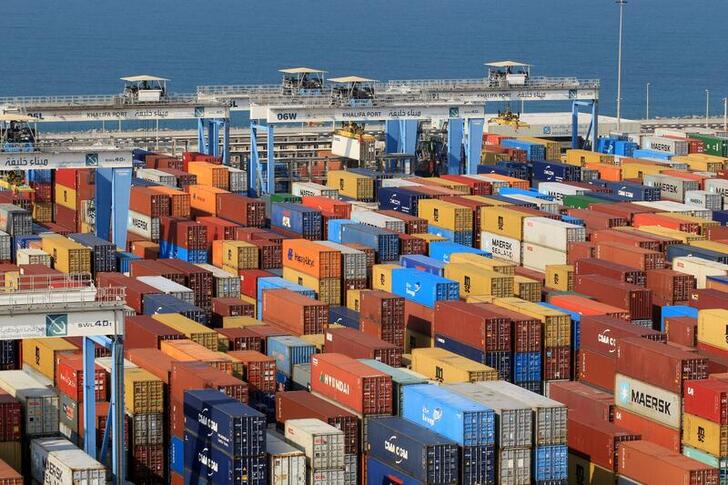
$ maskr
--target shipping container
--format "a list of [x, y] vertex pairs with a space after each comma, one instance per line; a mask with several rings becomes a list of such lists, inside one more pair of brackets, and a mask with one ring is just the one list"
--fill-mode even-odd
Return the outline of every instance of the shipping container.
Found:
[[475, 361], [461, 356], [442, 348], [420, 348], [411, 350], [412, 358], [412, 370], [426, 376], [430, 379], [445, 383], [474, 382], [500, 379], [498, 370]]
[[321, 334], [328, 323], [329, 308], [328, 304], [323, 304], [288, 289], [271, 289], [262, 292], [262, 320], [278, 325], [299, 335], [310, 334]]
[[9, 370], [0, 372], [0, 388], [21, 403], [23, 410], [23, 417], [24, 423], [22, 427], [24, 436], [47, 436], [57, 434], [59, 429], [59, 411], [60, 407], [58, 394], [50, 388], [50, 381], [45, 382], [20, 370]]
[[312, 470], [331, 470], [344, 468], [344, 432], [319, 419], [311, 418], [302, 419], [289, 419], [285, 421], [284, 427], [286, 439], [302, 448], [306, 454], [308, 467]]
[[708, 485], [715, 485], [719, 483], [718, 470], [674, 452], [646, 441], [633, 441], [635, 442], [624, 443], [619, 447], [618, 472], [623, 475], [633, 480], [644, 483], [658, 483], [666, 485], [693, 483], [698, 483]]
[[306, 461], [304, 452], [299, 449], [287, 443], [282, 435], [268, 431], [266, 438], [266, 453], [268, 456], [268, 474], [271, 485], [305, 485], [307, 476], [306, 473]]

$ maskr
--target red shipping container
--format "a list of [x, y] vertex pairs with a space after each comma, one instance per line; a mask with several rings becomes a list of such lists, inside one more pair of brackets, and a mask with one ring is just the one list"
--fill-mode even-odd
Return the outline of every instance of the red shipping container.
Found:
[[681, 449], [681, 435], [680, 430], [668, 427], [646, 418], [620, 408], [616, 408], [614, 415], [614, 423], [628, 431], [632, 432], [641, 436], [643, 440], [649, 441], [675, 452], [679, 453]]
[[545, 347], [543, 353], [543, 362], [544, 380], [562, 380], [571, 378], [571, 351], [570, 346], [560, 346], [558, 347]]
[[502, 315], [488, 310], [495, 305], [475, 305], [459, 301], [438, 301], [435, 306], [434, 334], [440, 334], [485, 352], [511, 351], [511, 320]]
[[683, 412], [698, 416], [721, 425], [728, 425], [728, 382], [710, 379], [705, 380], [687, 381], [684, 384]]
[[124, 287], [126, 292], [125, 299], [126, 304], [132, 308], [138, 313], [143, 313], [143, 301], [144, 295], [151, 294], [161, 294], [159, 290], [133, 278], [131, 278], [119, 273], [106, 273], [102, 272], [96, 274], [96, 282], [99, 287]]
[[162, 168], [158, 170], [176, 177], [176, 185], [180, 188], [184, 190], [185, 187], [189, 185], [197, 185], [197, 176], [181, 170], [173, 168]]
[[132, 260], [130, 263], [130, 275], [135, 278], [139, 276], [162, 276], [184, 286], [185, 284], [185, 276], [182, 272], [163, 263], [164, 260], [159, 259], [157, 260]]
[[374, 336], [392, 344], [399, 348], [404, 349], [404, 337], [405, 333], [404, 318], [404, 298], [379, 290], [363, 291], [360, 296], [360, 331]]
[[165, 461], [166, 451], [163, 444], [157, 445], [143, 445], [133, 446], [130, 451], [129, 462], [130, 479], [137, 483], [157, 483], [163, 480], [165, 473]]
[[697, 319], [690, 317], [666, 317], [664, 320], [665, 330], [668, 341], [691, 347], [697, 347]]
[[207, 226], [208, 244], [211, 245], [213, 240], [234, 240], [235, 236], [235, 231], [237, 227], [241, 227], [237, 224], [217, 217], [209, 216], [204, 217], [197, 217], [196, 221]]
[[690, 297], [688, 303], [689, 306], [699, 309], [724, 309], [728, 308], [728, 293], [713, 289], [695, 289], [690, 291]]
[[260, 268], [264, 270], [282, 268], [282, 248], [281, 244], [273, 241], [253, 239], [249, 243], [256, 245], [259, 249], [259, 262]]
[[329, 353], [315, 355], [311, 357], [311, 384], [312, 390], [346, 407], [364, 415], [373, 414], [392, 414], [392, 384], [391, 377], [385, 374], [342, 354]]
[[257, 300], [257, 279], [261, 277], [270, 277], [275, 275], [267, 271], [255, 269], [251, 269], [249, 270], [240, 270], [239, 274], [241, 281], [241, 294]]
[[690, 296], [690, 292], [696, 287], [696, 280], [694, 276], [668, 269], [657, 269], [652, 271], [647, 272], [646, 287], [652, 291], [654, 304], [659, 306], [672, 305], [679, 305], [686, 304]]
[[544, 272], [539, 271], [526, 268], [519, 266], [515, 266], [515, 274], [521, 276], [540, 282], [543, 285], [545, 285], [545, 279], [546, 277]]
[[629, 310], [632, 320], [651, 319], [652, 314], [651, 295], [651, 291], [638, 286], [613, 280], [605, 279], [595, 275], [575, 275], [574, 280], [575, 285], [574, 290], [585, 295], [594, 297], [599, 301], [621, 308]]
[[328, 323], [329, 315], [329, 305], [321, 303], [315, 300], [286, 289], [271, 289], [263, 291], [262, 302], [262, 317], [264, 321], [269, 322], [291, 331], [298, 335], [321, 334]]
[[719, 240], [728, 239], [728, 226], [711, 226], [706, 228], [706, 234], [709, 240]]
[[234, 194], [219, 194], [216, 199], [217, 216], [224, 219], [249, 227], [264, 227], [266, 223], [266, 218], [265, 203], [258, 199], [254, 199]]
[[[234, 298], [212, 298], [212, 313], [220, 317], [235, 316], [249, 316], [254, 317], [253, 311], [254, 305], [239, 298]], [[220, 325], [223, 320], [219, 317]]]
[[264, 347], [264, 338], [247, 328], [221, 328], [216, 331], [228, 342], [228, 351], [249, 350], [253, 350], [261, 352]]
[[597, 230], [592, 233], [590, 240], [595, 243], [613, 242], [640, 247], [644, 249], [660, 252], [662, 252], [662, 245], [660, 241], [651, 237], [644, 232], [645, 236], [642, 236], [622, 230]]
[[129, 209], [151, 217], [156, 217], [169, 216], [171, 208], [170, 199], [168, 195], [159, 193], [146, 187], [138, 186], [132, 186], [130, 194]]
[[169, 268], [173, 271], [177, 271], [183, 275], [184, 279], [181, 284], [193, 290], [195, 305], [209, 311], [211, 307], [211, 302], [213, 291], [213, 277], [211, 272], [193, 264], [188, 262], [176, 259], [163, 259], [158, 261]]
[[585, 297], [573, 294], [554, 294], [547, 299], [549, 303], [564, 309], [575, 312], [583, 316], [602, 315], [611, 316], [625, 320], [629, 320], [629, 313], [623, 309], [604, 304]]
[[9, 441], [20, 441], [23, 434], [22, 428], [23, 424], [23, 416], [21, 404], [10, 395], [4, 391], [0, 390], [0, 441], [6, 442]]
[[647, 271], [647, 270], [662, 269], [665, 265], [665, 258], [663, 254], [659, 252], [647, 250], [636, 246], [625, 245], [620, 243], [608, 242], [603, 243], [597, 243], [597, 259], [625, 265]]
[[568, 415], [582, 419], [586, 421], [607, 422], [613, 421], [615, 408], [613, 395], [580, 382], [572, 381], [567, 381], [563, 382], [554, 382], [549, 385], [549, 398], [557, 401], [567, 406], [568, 410]]
[[590, 204], [589, 209], [592, 210], [617, 216], [622, 217], [632, 222], [634, 215], [644, 213], [652, 213], [657, 212], [657, 210], [649, 207], [645, 207], [640, 205], [628, 202], [620, 202], [616, 203], [608, 203]]
[[619, 459], [618, 450], [626, 442], [639, 440], [640, 436], [611, 423], [584, 420], [578, 417], [569, 416], [568, 423], [568, 448], [587, 458], [593, 463], [609, 470], [616, 471]]
[[362, 333], [357, 330], [350, 328], [334, 328], [325, 330], [324, 351], [328, 353], [339, 353], [355, 359], [375, 359], [393, 367], [401, 367], [401, 362], [402, 348], [397, 347], [376, 337]]
[[631, 227], [622, 227], [617, 230], [623, 232], [634, 235], [640, 238], [649, 238], [649, 240], [657, 241], [659, 245], [659, 249], [656, 249], [656, 251], [664, 253], [666, 252], [668, 246], [675, 244], [681, 244], [682, 242], [678, 239], [660, 235], [645, 232], [635, 228]]
[[591, 242], [570, 242], [567, 246], [567, 263], [573, 265], [577, 260], [589, 258], [596, 258], [596, 245]]
[[[70, 397], [77, 402], [83, 402], [84, 387], [83, 382], [83, 357], [80, 353], [60, 352], [56, 354], [56, 376], [55, 383], [60, 392]], [[96, 400], [101, 401], [106, 400], [108, 387], [107, 380], [107, 373], [100, 367], [95, 365], [94, 386], [94, 393]]]
[[266, 346], [267, 338], [277, 336], [292, 335], [292, 332], [275, 325], [255, 325], [257, 326], [246, 327], [248, 330], [262, 339], [263, 348], [260, 350], [262, 353], [266, 353]]
[[376, 255], [376, 251], [372, 248], [361, 244], [355, 243], [346, 243], [345, 246], [362, 251], [367, 255], [367, 267], [369, 271], [375, 263]]
[[177, 402], [183, 402], [184, 392], [190, 389], [215, 389], [220, 391], [232, 398], [244, 403], [248, 403], [248, 384], [237, 378], [218, 369], [212, 367], [203, 362], [187, 362], [173, 361], [170, 377], [170, 399]]
[[404, 325], [406, 329], [422, 335], [433, 336], [432, 328], [434, 323], [435, 313], [434, 309], [405, 299], [404, 316]]
[[302, 199], [302, 205], [308, 207], [320, 210], [334, 215], [338, 219], [349, 219], [351, 215], [352, 205], [346, 202], [322, 196], [304, 196]]
[[[79, 225], [79, 213], [75, 210], [67, 208], [57, 204], [54, 204], [54, 222], [63, 229], [60, 233], [62, 235], [66, 235], [70, 232], [78, 232], [80, 228]], [[50, 230], [49, 224], [45, 224]]]
[[229, 352], [228, 355], [237, 360], [243, 363], [244, 372], [242, 379], [250, 385], [252, 389], [267, 393], [275, 392], [276, 386], [276, 362], [273, 357], [269, 357], [255, 350], [241, 350]]
[[578, 275], [594, 274], [639, 286], [645, 286], [646, 280], [646, 273], [641, 270], [621, 264], [593, 258], [575, 260], [574, 267], [574, 273]]
[[416, 234], [427, 233], [428, 228], [428, 224], [427, 220], [410, 214], [405, 214], [398, 211], [388, 210], [379, 210], [378, 213], [399, 219], [405, 222], [405, 230], [406, 234]]
[[680, 231], [696, 234], [699, 234], [701, 226], [699, 224], [665, 216], [661, 214], [637, 214], [633, 219], [633, 227], [638, 228], [645, 226], [658, 226]]
[[618, 473], [633, 480], [644, 483], [664, 485], [719, 485], [719, 470], [647, 441], [635, 441], [620, 445], [618, 462], [619, 466]]
[[199, 223], [192, 221], [179, 221], [174, 225], [176, 226], [175, 231], [174, 243], [178, 246], [192, 250], [203, 250], [208, 248], [207, 239], [208, 241], [207, 227]]
[[616, 359], [615, 357], [587, 349], [580, 349], [578, 352], [578, 360], [576, 372], [579, 380], [589, 384], [613, 393], [614, 389], [616, 372]]
[[135, 348], [125, 350], [125, 358], [136, 365], [146, 370], [164, 382], [166, 392], [171, 378], [172, 364], [176, 361], [160, 350], [153, 348]]
[[427, 255], [427, 243], [425, 240], [410, 234], [398, 234], [400, 243], [400, 255], [414, 255], [418, 254], [423, 255]]
[[624, 375], [678, 394], [682, 392], [683, 382], [687, 380], [706, 379], [708, 375], [708, 366], [707, 359], [694, 354], [675, 349], [661, 343], [633, 337], [619, 339], [617, 343], [617, 372]]
[[493, 191], [491, 183], [486, 181], [471, 178], [459, 175], [441, 175], [440, 179], [452, 181], [460, 184], [464, 184], [470, 187], [470, 191], [472, 195], [490, 195]]
[[345, 454], [355, 454], [359, 452], [360, 432], [360, 421], [357, 416], [323, 399], [313, 395], [306, 391], [277, 392], [276, 399], [276, 421], [281, 424], [290, 419], [303, 419], [310, 418], [319, 419], [343, 431], [345, 439]]
[[620, 227], [629, 225], [629, 222], [626, 218], [590, 210], [578, 209], [569, 209], [566, 214], [583, 220], [587, 229], [593, 231], [605, 229], [609, 229], [615, 227]]
[[488, 305], [488, 309], [494, 313], [510, 319], [512, 332], [511, 345], [514, 352], [542, 352], [542, 347], [543, 323], [538, 319], [519, 313], [493, 305], [485, 304], [474, 304], [479, 306]]
[[621, 319], [608, 316], [584, 316], [580, 322], [580, 348], [592, 350], [604, 354], [615, 356], [617, 347], [616, 346], [618, 340], [622, 338], [635, 337], [639, 337], [659, 342], [665, 342], [665, 335], [651, 329], [632, 324]]

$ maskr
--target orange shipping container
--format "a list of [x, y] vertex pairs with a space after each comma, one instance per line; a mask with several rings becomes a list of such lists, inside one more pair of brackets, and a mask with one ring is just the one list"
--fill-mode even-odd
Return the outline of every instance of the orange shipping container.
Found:
[[642, 213], [640, 214], [635, 214], [633, 218], [633, 227], [638, 228], [645, 226], [658, 226], [680, 231], [696, 234], [700, 234], [700, 224], [666, 216], [659, 213]]
[[196, 184], [197, 185], [190, 185], [185, 188], [190, 195], [190, 203], [192, 211], [198, 215], [202, 214], [216, 216], [217, 204], [217, 195], [229, 193], [227, 190], [225, 190], [209, 186]]
[[601, 179], [609, 181], [622, 181], [622, 169], [618, 166], [600, 163], [588, 163], [584, 166], [589, 169], [598, 171]]
[[213, 351], [191, 340], [185, 339], [179, 340], [163, 340], [160, 344], [160, 350], [174, 360], [183, 361], [196, 361], [208, 363], [211, 366], [232, 375], [234, 370], [234, 359], [223, 353]]
[[150, 189], [155, 192], [167, 195], [170, 197], [170, 216], [189, 218], [191, 209], [190, 201], [191, 197], [190, 194], [179, 190], [164, 186], [151, 186]]
[[222, 189], [227, 190], [229, 189], [229, 172], [227, 167], [206, 162], [189, 162], [188, 168], [188, 172], [197, 176], [197, 182], [200, 184]]
[[308, 240], [302, 239], [285, 239], [282, 244], [283, 266], [293, 269], [312, 276], [319, 279], [326, 278], [337, 278], [341, 276], [341, 256], [340, 252]]
[[344, 219], [349, 219], [351, 214], [352, 207], [349, 203], [322, 196], [304, 196], [302, 199], [302, 205], [335, 214], [337, 216]]

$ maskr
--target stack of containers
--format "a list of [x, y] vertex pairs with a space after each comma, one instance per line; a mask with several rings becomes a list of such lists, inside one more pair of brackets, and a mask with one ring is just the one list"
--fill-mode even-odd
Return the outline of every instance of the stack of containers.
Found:
[[433, 234], [440, 235], [453, 242], [467, 246], [473, 246], [473, 220], [472, 209], [436, 199], [424, 199], [419, 202], [418, 209], [418, 216], [428, 221], [428, 231]]
[[344, 244], [354, 243], [366, 246], [374, 250], [376, 254], [376, 260], [381, 263], [389, 261], [396, 261], [399, 256], [399, 238], [397, 234], [389, 230], [367, 225], [355, 223], [341, 225], [340, 231], [340, 240], [334, 242], [340, 242]]
[[298, 448], [293, 446], [286, 442], [284, 436], [276, 432], [268, 431], [266, 438], [266, 453], [268, 457], [268, 465], [269, 483], [274, 485], [301, 484], [305, 484], [307, 479], [306, 470], [306, 458], [304, 453]]
[[298, 335], [322, 334], [328, 323], [329, 311], [329, 305], [287, 289], [272, 289], [263, 291], [262, 298], [262, 319]]
[[368, 358], [377, 360], [394, 367], [400, 367], [401, 363], [402, 347], [398, 347], [390, 343], [351, 328], [330, 328], [325, 331], [324, 338], [324, 351], [340, 353], [356, 359]]
[[42, 250], [51, 256], [53, 264], [53, 268], [65, 273], [91, 273], [91, 249], [62, 236], [54, 234], [42, 235]]
[[682, 451], [684, 455], [711, 467], [717, 468], [723, 477], [728, 471], [728, 445], [723, 438], [728, 421], [728, 383], [723, 377], [724, 375], [719, 374], [705, 380], [686, 381], [684, 385], [682, 444]]
[[352, 199], [362, 201], [375, 201], [374, 179], [361, 174], [343, 170], [330, 170], [327, 174], [327, 186], [338, 190], [340, 195]]
[[30, 470], [30, 475], [36, 483], [77, 483], [100, 484], [106, 482], [106, 470], [103, 465], [66, 440], [55, 438], [39, 438], [32, 441], [29, 446]]
[[165, 401], [162, 381], [147, 370], [135, 366], [124, 369], [124, 387], [125, 411], [130, 417], [129, 462], [130, 478], [137, 481], [150, 481], [163, 479], [165, 474], [165, 458], [166, 454], [163, 439], [163, 428], [165, 408]]
[[54, 201], [54, 222], [74, 232], [87, 232], [83, 226], [83, 219], [78, 215], [82, 213], [82, 208], [88, 205], [88, 201], [94, 200], [95, 188], [94, 181], [95, 171], [88, 169], [62, 169], [55, 172]]
[[275, 359], [276, 369], [276, 382], [284, 389], [292, 389], [294, 371], [297, 366], [307, 365], [310, 361], [311, 356], [316, 352], [315, 346], [297, 337], [296, 336], [274, 336], [269, 338], [266, 345], [267, 355]]
[[237, 376], [249, 384], [249, 398], [251, 405], [260, 411], [270, 417], [274, 416], [275, 411], [276, 369], [276, 363], [275, 359], [255, 350], [242, 350], [238, 351], [227, 352], [229, 356], [241, 362], [243, 370], [242, 374]]
[[382, 340], [391, 344], [401, 353], [404, 349], [405, 333], [404, 315], [405, 299], [380, 290], [366, 290], [359, 293], [359, 301], [359, 331]]
[[567, 264], [567, 251], [570, 243], [586, 241], [586, 231], [584, 227], [543, 217], [528, 217], [523, 219], [522, 263], [524, 267], [537, 270], [544, 271], [547, 265], [554, 265]]
[[449, 351], [442, 348], [412, 348], [411, 353], [411, 368], [416, 372], [432, 380], [445, 383], [470, 382], [475, 382], [489, 380], [496, 380], [500, 377], [498, 370]]
[[208, 243], [207, 226], [197, 222], [174, 217], [162, 217], [160, 220], [160, 238], [159, 242], [160, 256], [163, 258], [174, 258], [193, 263], [206, 263], [208, 259], [208, 253], [207, 249]]
[[319, 301], [329, 304], [339, 305], [341, 300], [342, 255], [339, 251], [326, 246], [303, 239], [284, 239], [282, 247], [284, 256], [283, 261], [283, 278], [303, 286], [311, 288], [317, 292]]
[[114, 244], [90, 234], [85, 234], [72, 233], [67, 237], [91, 250], [92, 257], [91, 264], [91, 269], [94, 275], [99, 272], [112, 272], [117, 270], [115, 253], [116, 251]]
[[408, 369], [400, 368], [396, 368], [388, 365], [377, 360], [369, 359], [357, 359], [362, 363], [382, 372], [383, 372], [391, 377], [393, 386], [393, 415], [402, 416], [402, 403], [404, 392], [404, 388], [411, 385], [424, 384], [428, 382], [426, 377]]
[[215, 390], [192, 390], [184, 392], [184, 407], [185, 425], [184, 454], [185, 460], [184, 483], [220, 483], [262, 485], [267, 484], [266, 433], [266, 420], [262, 414], [249, 407], [234, 400]]
[[288, 419], [284, 425], [286, 439], [303, 449], [306, 455], [307, 467], [307, 483], [326, 483], [337, 484], [352, 483], [346, 481], [345, 454], [345, 445], [344, 432], [318, 419], [306, 418], [302, 419]]
[[318, 244], [339, 252], [341, 256], [341, 273], [340, 284], [341, 292], [338, 304], [343, 304], [346, 299], [346, 294], [348, 290], [356, 290], [366, 288], [367, 282], [367, 257], [364, 252], [332, 241], [319, 241]]

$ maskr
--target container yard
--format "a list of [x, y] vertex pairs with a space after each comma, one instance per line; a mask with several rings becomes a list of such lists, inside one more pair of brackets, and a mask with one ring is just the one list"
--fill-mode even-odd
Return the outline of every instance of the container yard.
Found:
[[[0, 98], [0, 370], [0, 483], [321, 485], [458, 484], [611, 485], [728, 484], [728, 131], [693, 127], [641, 129], [638, 124], [599, 116], [599, 80], [535, 76], [530, 65], [507, 61], [487, 64], [484, 77], [469, 80], [377, 81], [357, 76], [330, 78], [313, 68], [283, 69], [281, 85], [201, 86], [191, 95], [170, 94], [165, 77], [127, 76], [122, 94], [94, 97]], [[168, 150], [145, 144], [48, 147], [38, 126], [94, 120], [159, 120], [161, 109], [172, 119], [198, 123], [197, 146]], [[490, 117], [483, 100], [522, 102], [526, 97], [572, 105], [573, 128], [539, 133], [509, 108]], [[231, 111], [250, 114], [249, 145], [244, 154], [230, 152]], [[310, 156], [285, 156], [293, 128], [315, 129]], [[579, 107], [591, 110], [587, 127], [577, 121]], [[540, 119], [563, 120], [561, 112]]]

